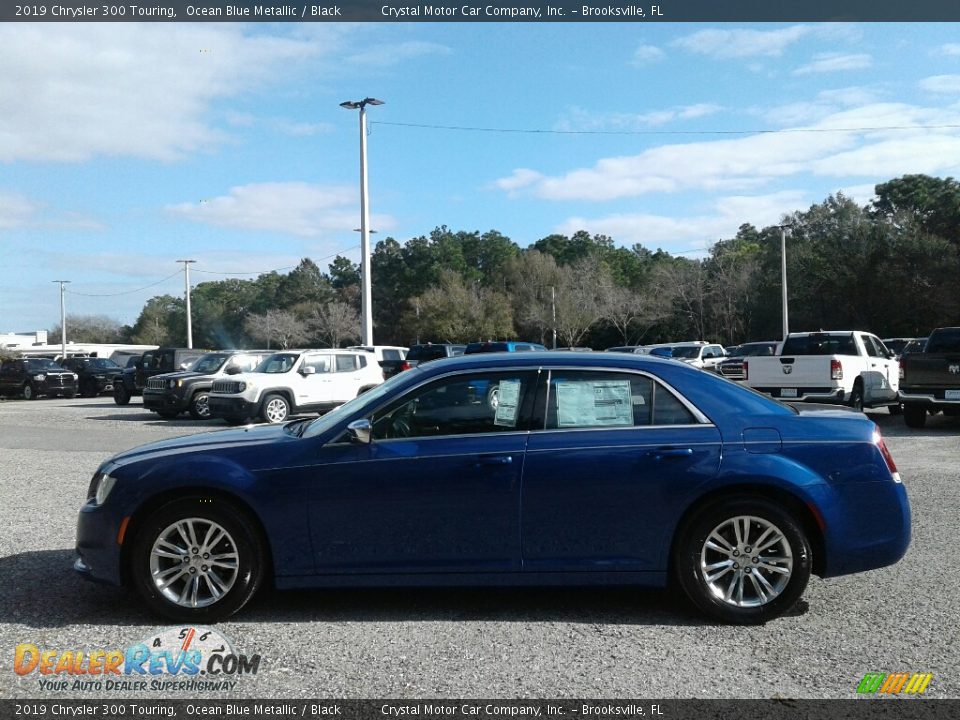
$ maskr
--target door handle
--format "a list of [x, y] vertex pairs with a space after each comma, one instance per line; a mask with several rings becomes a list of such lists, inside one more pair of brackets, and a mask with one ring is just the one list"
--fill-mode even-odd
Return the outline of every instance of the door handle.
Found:
[[693, 454], [693, 448], [663, 448], [647, 452], [655, 460], [671, 459], [676, 458], [691, 457]]
[[477, 466], [487, 466], [508, 465], [512, 464], [513, 457], [510, 455], [482, 455], [478, 457]]

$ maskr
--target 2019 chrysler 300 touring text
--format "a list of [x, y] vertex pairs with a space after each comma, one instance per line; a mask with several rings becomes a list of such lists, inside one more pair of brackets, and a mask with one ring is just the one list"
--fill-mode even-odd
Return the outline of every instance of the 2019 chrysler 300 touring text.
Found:
[[[189, 622], [210, 621], [236, 613], [264, 583], [280, 588], [384, 585], [677, 584], [701, 612], [721, 621], [743, 624], [763, 623], [789, 610], [803, 594], [811, 573], [827, 578], [894, 564], [906, 552], [910, 537], [910, 509], [901, 478], [876, 426], [862, 414], [843, 408], [794, 408], [687, 365], [640, 355], [541, 352], [484, 354], [439, 360], [400, 374], [325, 415], [269, 426], [239, 428], [153, 443], [115, 455], [100, 466], [92, 480], [78, 522], [76, 571], [94, 580], [132, 586], [152, 611]], [[496, 404], [488, 401], [490, 386], [498, 387]]]

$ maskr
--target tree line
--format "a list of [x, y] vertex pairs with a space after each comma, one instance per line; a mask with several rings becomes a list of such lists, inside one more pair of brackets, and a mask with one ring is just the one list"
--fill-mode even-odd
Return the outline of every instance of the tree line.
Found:
[[[555, 328], [558, 346], [605, 346], [703, 338], [728, 345], [751, 340], [779, 339], [781, 332], [781, 226], [759, 228], [743, 223], [734, 237], [718, 240], [702, 258], [683, 257], [642, 246], [616, 247], [613, 238], [581, 231], [569, 236], [551, 233], [524, 249], [499, 232], [454, 231], [445, 226], [403, 243], [389, 237], [377, 243], [371, 257], [374, 333], [376, 344], [410, 345], [416, 342], [463, 342], [482, 339], [523, 339], [551, 345]], [[790, 330], [863, 329], [885, 336], [922, 336], [935, 326], [960, 324], [960, 183], [952, 179], [909, 174], [876, 186], [876, 200], [863, 207], [840, 193], [785, 218]], [[192, 292], [194, 346], [215, 348], [246, 347], [344, 346], [360, 338], [360, 277], [358, 265], [339, 255], [324, 272], [308, 257], [287, 274], [269, 272], [251, 280], [236, 279], [197, 283]], [[125, 342], [182, 346], [186, 340], [185, 301], [180, 297], [161, 295], [149, 299], [132, 327], [102, 317], [68, 316], [69, 340], [76, 342]]]

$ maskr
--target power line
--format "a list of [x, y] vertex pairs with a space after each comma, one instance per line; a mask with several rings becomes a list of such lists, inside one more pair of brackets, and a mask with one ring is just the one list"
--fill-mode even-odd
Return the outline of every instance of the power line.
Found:
[[[198, 273], [202, 273], [216, 275], [239, 276], [244, 275], [261, 275], [291, 269], [297, 267], [297, 265], [283, 267], [265, 271], [237, 272], [224, 272], [195, 269], [194, 267], [193, 272]], [[359, 249], [359, 246], [353, 246], [316, 259], [314, 262], [322, 261], [339, 256], [345, 253], [351, 252]]]
[[87, 297], [112, 297], [137, 293], [156, 286], [176, 276], [180, 275], [179, 269], [178, 271], [169, 276], [151, 284], [134, 290], [124, 291], [115, 293], [101, 294], [92, 294], [73, 291], [66, 291], [70, 294]]
[[544, 129], [500, 128], [440, 125], [377, 121], [370, 124], [375, 125], [470, 132], [559, 135], [602, 135], [621, 136], [628, 135], [744, 135], [806, 133], [837, 133], [953, 129], [960, 129], [960, 124], [913, 125], [866, 126], [834, 128], [796, 128], [774, 129], [764, 128], [741, 130], [566, 130]]

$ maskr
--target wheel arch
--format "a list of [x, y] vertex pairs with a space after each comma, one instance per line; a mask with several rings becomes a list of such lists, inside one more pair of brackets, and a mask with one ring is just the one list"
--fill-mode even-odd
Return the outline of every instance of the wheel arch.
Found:
[[265, 388], [261, 393], [257, 403], [255, 416], [259, 416], [263, 409], [263, 404], [267, 397], [274, 394], [282, 396], [288, 402], [290, 414], [296, 410], [297, 406], [293, 397], [293, 392], [290, 388], [284, 387], [276, 387], [274, 388]]
[[242, 514], [249, 522], [263, 544], [267, 565], [264, 569], [264, 577], [272, 583], [274, 575], [273, 558], [273, 549], [263, 521], [248, 502], [238, 495], [224, 489], [196, 484], [181, 486], [165, 490], [150, 497], [141, 504], [129, 519], [120, 552], [121, 583], [125, 586], [130, 587], [130, 554], [134, 545], [134, 541], [146, 518], [161, 507], [171, 502], [192, 498], [209, 499], [227, 504]]
[[759, 498], [777, 503], [785, 508], [797, 519], [807, 536], [813, 556], [812, 573], [821, 577], [825, 569], [825, 541], [821, 519], [816, 511], [800, 497], [778, 486], [756, 480], [745, 480], [712, 490], [702, 495], [689, 505], [680, 518], [675, 528], [670, 542], [667, 562], [669, 578], [673, 578], [676, 570], [675, 565], [678, 544], [686, 531], [702, 510], [721, 501], [733, 498]]

